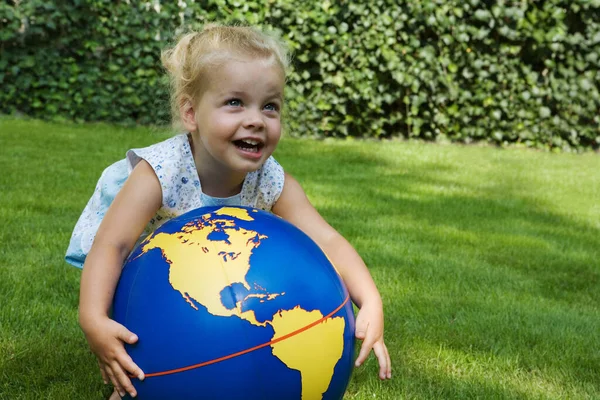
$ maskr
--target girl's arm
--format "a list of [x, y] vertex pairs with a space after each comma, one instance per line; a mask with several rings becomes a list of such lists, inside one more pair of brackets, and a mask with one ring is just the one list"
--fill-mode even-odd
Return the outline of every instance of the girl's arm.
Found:
[[329, 257], [341, 275], [348, 289], [353, 301], [360, 309], [356, 322], [356, 337], [364, 341], [356, 361], [357, 366], [362, 364], [372, 348], [380, 364], [380, 379], [387, 379], [391, 377], [391, 364], [389, 354], [383, 340], [383, 309], [380, 295], [366, 266], [356, 250], [332, 227], [324, 220], [310, 202], [298, 182], [286, 172], [284, 188], [272, 211], [276, 214], [295, 225], [315, 241]]
[[160, 207], [162, 203], [162, 192], [160, 184], [151, 166], [142, 159], [136, 166], [104, 216], [84, 265], [80, 285], [79, 321], [91, 348], [98, 358], [103, 379], [112, 382], [118, 392], [124, 397], [125, 390], [135, 397], [135, 391], [127, 374], [128, 372], [143, 380], [143, 372], [132, 360], [125, 351], [123, 342], [134, 343], [138, 338], [123, 326], [110, 319], [110, 313], [114, 292], [120, 276], [123, 264], [148, 222]]

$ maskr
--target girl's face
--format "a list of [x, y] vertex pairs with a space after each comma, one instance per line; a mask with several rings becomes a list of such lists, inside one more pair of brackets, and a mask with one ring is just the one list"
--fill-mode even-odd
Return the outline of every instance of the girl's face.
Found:
[[275, 150], [281, 135], [281, 109], [283, 105], [284, 75], [280, 67], [270, 60], [258, 59], [231, 60], [210, 72], [207, 77], [208, 82], [197, 105], [190, 111], [194, 113], [193, 124], [186, 126], [193, 134], [196, 164], [199, 170], [223, 173], [246, 173], [257, 170]]

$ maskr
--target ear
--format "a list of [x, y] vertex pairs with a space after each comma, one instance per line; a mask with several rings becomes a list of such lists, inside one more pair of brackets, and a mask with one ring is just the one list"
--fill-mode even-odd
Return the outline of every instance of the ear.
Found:
[[180, 116], [183, 126], [187, 131], [192, 132], [196, 132], [198, 125], [196, 119], [195, 111], [193, 101], [189, 98], [183, 98], [180, 104]]

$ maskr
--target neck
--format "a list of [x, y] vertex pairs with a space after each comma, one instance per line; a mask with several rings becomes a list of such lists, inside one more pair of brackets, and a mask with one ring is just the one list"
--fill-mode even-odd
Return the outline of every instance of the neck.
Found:
[[219, 173], [215, 171], [203, 164], [200, 168], [198, 165], [198, 161], [195, 160], [199, 178], [200, 178], [203, 193], [213, 197], [224, 198], [236, 195], [240, 192], [246, 175], [240, 176], [235, 176], [231, 173]]
[[206, 151], [203, 146], [196, 146], [191, 139], [190, 143], [197, 173], [201, 183], [203, 193], [213, 197], [225, 198], [238, 194], [241, 190], [246, 174], [232, 171], [215, 161]]

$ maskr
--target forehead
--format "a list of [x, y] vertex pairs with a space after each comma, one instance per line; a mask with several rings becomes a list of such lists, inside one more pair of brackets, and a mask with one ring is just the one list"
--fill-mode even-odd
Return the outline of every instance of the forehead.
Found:
[[228, 60], [213, 68], [208, 72], [207, 76], [208, 82], [207, 89], [219, 93], [232, 91], [265, 92], [282, 92], [285, 81], [285, 75], [282, 69], [272, 58], [262, 59], [252, 59], [234, 58]]

